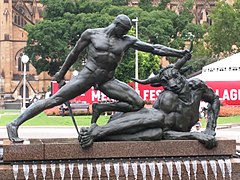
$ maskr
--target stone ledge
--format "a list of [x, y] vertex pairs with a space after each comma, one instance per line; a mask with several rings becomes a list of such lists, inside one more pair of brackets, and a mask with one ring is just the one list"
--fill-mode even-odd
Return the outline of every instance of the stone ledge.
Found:
[[86, 149], [82, 149], [77, 139], [31, 139], [26, 143], [13, 143], [8, 140], [4, 140], [3, 147], [3, 162], [10, 162], [36, 160], [42, 161], [51, 160], [60, 160], [83, 159], [92, 159], [115, 158], [136, 158], [143, 157], [147, 158], [168, 157], [174, 157], [207, 156], [231, 156], [235, 154], [236, 150], [236, 140], [218, 139], [218, 146], [210, 150], [203, 147], [204, 146], [195, 140], [174, 140], [152, 141], [118, 141], [96, 142], [90, 148]]
[[15, 144], [8, 140], [4, 140], [3, 143], [3, 161], [13, 160], [15, 159], [18, 160], [26, 160], [24, 161], [31, 160], [39, 160], [44, 159], [44, 146], [41, 140], [39, 139], [33, 139], [29, 141], [24, 141], [24, 143], [19, 143]]

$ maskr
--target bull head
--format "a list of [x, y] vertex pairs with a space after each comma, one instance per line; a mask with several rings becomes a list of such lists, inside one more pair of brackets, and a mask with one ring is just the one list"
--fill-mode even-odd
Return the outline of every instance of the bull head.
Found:
[[183, 74], [190, 68], [189, 66], [184, 68], [182, 68], [185, 63], [190, 59], [191, 59], [191, 54], [193, 47], [193, 35], [190, 35], [190, 47], [187, 53], [180, 59], [178, 59], [176, 63], [172, 65], [170, 65], [160, 70], [159, 74], [147, 79], [141, 80], [133, 78], [132, 79], [132, 80], [141, 84], [150, 84], [152, 86], [157, 87], [162, 86], [162, 82], [161, 84], [162, 79], [162, 75], [163, 71], [168, 70], [166, 69], [172, 68], [176, 69], [182, 74]]

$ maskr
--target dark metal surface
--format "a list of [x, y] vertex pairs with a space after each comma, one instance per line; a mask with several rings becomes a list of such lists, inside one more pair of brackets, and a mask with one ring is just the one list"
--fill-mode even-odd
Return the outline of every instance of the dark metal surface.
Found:
[[[171, 115], [171, 112], [176, 114], [175, 109], [174, 111], [164, 112], [159, 105], [154, 105], [154, 109], [145, 113], [140, 113], [145, 111], [143, 99], [129, 85], [118, 80], [114, 77], [115, 71], [123, 56], [126, 51], [131, 48], [161, 56], [170, 56], [182, 58], [175, 63], [174, 67], [169, 67], [160, 71], [159, 75], [151, 79], [144, 81], [136, 80], [136, 81], [148, 83], [154, 86], [163, 86], [167, 91], [160, 96], [159, 98], [166, 102], [174, 104], [172, 98], [180, 102], [176, 105], [184, 106], [181, 101], [189, 103], [196, 98], [191, 99], [187, 94], [192, 93], [188, 92], [180, 95], [174, 95], [172, 94], [180, 92], [182, 88], [187, 87], [184, 78], [179, 75], [181, 68], [190, 57], [189, 50], [178, 50], [159, 44], [153, 44], [145, 43], [133, 36], [127, 35], [132, 25], [130, 18], [122, 14], [116, 17], [112, 24], [104, 28], [88, 29], [83, 33], [67, 57], [59, 72], [53, 77], [57, 82], [61, 82], [69, 69], [78, 59], [79, 54], [86, 48], [88, 49], [86, 64], [76, 77], [72, 79], [55, 94], [47, 99], [37, 101], [31, 105], [18, 117], [7, 125], [8, 136], [11, 141], [18, 142], [24, 141], [18, 137], [18, 128], [25, 122], [45, 110], [64, 103], [75, 97], [84, 93], [92, 87], [96, 88], [112, 99], [117, 100], [113, 103], [93, 104], [93, 112], [91, 121], [92, 125], [90, 131], [82, 129], [82, 135], [85, 137], [80, 137], [81, 141], [83, 147], [91, 145], [94, 140], [93, 135], [99, 139], [109, 137], [116, 134], [126, 140], [130, 139], [125, 136], [120, 136], [127, 128], [131, 137], [137, 131], [139, 137], [143, 137], [147, 133], [142, 133], [145, 127], [149, 128], [147, 135], [149, 139], [158, 139], [164, 135], [162, 133], [166, 124], [161, 122], [166, 115]], [[123, 114], [116, 116], [112, 128], [111, 122], [101, 128], [106, 129], [102, 131], [103, 135], [98, 135], [95, 129], [101, 130], [95, 124], [100, 114], [107, 111], [114, 111], [123, 112]], [[164, 79], [160, 77], [170, 77], [176, 74], [179, 78], [179, 82], [175, 80], [167, 80], [165, 84], [163, 83]], [[195, 119], [191, 122], [179, 124], [178, 126], [184, 126], [185, 129], [189, 129], [193, 124]], [[208, 126], [209, 131], [214, 130], [215, 117]], [[180, 106], [180, 111], [181, 117], [189, 119], [188, 115], [182, 112], [184, 108]], [[153, 130], [152, 127], [161, 128], [161, 130]], [[114, 130], [117, 126], [122, 133]], [[146, 122], [142, 121], [143, 116], [148, 121]], [[167, 100], [161, 96], [166, 95]], [[164, 108], [171, 108], [165, 105]], [[73, 123], [75, 118], [72, 115]], [[175, 82], [176, 87], [172, 87]], [[125, 125], [124, 121], [129, 121]], [[157, 99], [156, 103], [161, 102]], [[193, 117], [198, 116], [191, 114]], [[145, 117], [147, 113], [149, 116]], [[87, 132], [90, 136], [86, 135]], [[196, 94], [190, 95], [195, 96]], [[119, 122], [124, 122], [119, 124]]]

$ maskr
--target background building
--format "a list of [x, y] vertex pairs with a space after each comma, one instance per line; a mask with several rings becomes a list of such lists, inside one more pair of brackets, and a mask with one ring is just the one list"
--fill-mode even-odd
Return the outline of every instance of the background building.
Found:
[[[194, 4], [193, 9], [194, 19], [193, 21], [197, 24], [207, 23], [211, 24], [211, 19], [210, 21], [209, 15], [212, 9], [215, 5], [217, 1], [218, 0], [194, 0]], [[169, 0], [171, 1], [167, 4], [167, 8], [168, 8], [178, 13], [182, 10], [183, 6], [183, 3], [186, 1], [184, 0]], [[128, 2], [129, 6], [138, 6], [138, 5], [141, 0], [131, 0]], [[160, 2], [161, 4], [161, 0], [152, 0], [152, 4], [153, 6], [157, 6]], [[233, 4], [235, 0], [222, 0], [230, 4]]]
[[[43, 7], [37, 0], [29, 0], [25, 1], [21, 0], [4, 0], [0, 2], [0, 42], [0, 89], [1, 97], [6, 100], [13, 99], [22, 99], [23, 87], [22, 75], [23, 73], [23, 64], [21, 61], [21, 57], [23, 54], [23, 49], [26, 45], [27, 37], [27, 32], [22, 28], [28, 23], [34, 24], [42, 19], [42, 15]], [[50, 77], [45, 73], [43, 73], [38, 76], [37, 77], [35, 69], [29, 62], [26, 67], [27, 73], [27, 80], [26, 97], [29, 98], [33, 97], [36, 94], [45, 92], [50, 84]]]

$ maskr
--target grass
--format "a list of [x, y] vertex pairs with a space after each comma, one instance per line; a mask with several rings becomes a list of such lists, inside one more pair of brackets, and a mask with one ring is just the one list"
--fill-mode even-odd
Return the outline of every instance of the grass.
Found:
[[[227, 117], [219, 117], [217, 121], [218, 126], [219, 125], [224, 124], [240, 124], [240, 116], [231, 116]], [[206, 127], [206, 122], [204, 118], [201, 123], [202, 123], [202, 127]]]
[[[73, 124], [72, 120], [70, 116], [63, 116], [65, 117], [59, 116], [48, 116], [44, 113], [41, 113], [23, 124], [23, 126], [73, 126]], [[4, 111], [0, 110], [0, 126], [4, 126], [9, 122], [10, 122], [16, 118], [20, 113], [20, 111], [8, 111], [2, 112]], [[91, 125], [90, 120], [91, 122], [91, 116], [75, 116], [75, 120], [76, 120], [78, 126], [89, 126]], [[109, 118], [109, 116], [106, 116], [102, 115], [98, 120], [97, 124], [100, 125], [102, 125], [106, 123]]]
[[[73, 126], [73, 124], [72, 120], [70, 116], [63, 116], [65, 117], [57, 116], [48, 116], [44, 113], [42, 113], [28, 121], [23, 124], [23, 126]], [[4, 126], [9, 122], [15, 119], [20, 113], [20, 111], [16, 110], [0, 110], [0, 126]], [[240, 116], [232, 116], [230, 117], [219, 117], [218, 120], [218, 125], [223, 124], [230, 124], [228, 123], [240, 124]], [[90, 124], [91, 116], [75, 116], [76, 121], [79, 127], [80, 126], [89, 126]], [[98, 121], [98, 124], [101, 125], [105, 124], [109, 118], [109, 116], [107, 116], [101, 115]], [[206, 127], [206, 122], [203, 118], [202, 123], [202, 127]]]

